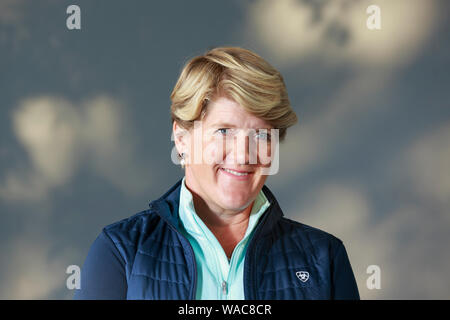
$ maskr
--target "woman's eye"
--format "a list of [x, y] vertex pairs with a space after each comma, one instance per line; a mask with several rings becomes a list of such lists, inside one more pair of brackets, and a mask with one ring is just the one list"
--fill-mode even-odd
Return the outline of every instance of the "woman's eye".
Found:
[[259, 139], [266, 140], [270, 141], [271, 139], [271, 138], [270, 134], [269, 134], [265, 132], [258, 132], [257, 136], [258, 138]]
[[221, 128], [216, 131], [223, 134], [227, 134], [227, 132], [228, 128]]

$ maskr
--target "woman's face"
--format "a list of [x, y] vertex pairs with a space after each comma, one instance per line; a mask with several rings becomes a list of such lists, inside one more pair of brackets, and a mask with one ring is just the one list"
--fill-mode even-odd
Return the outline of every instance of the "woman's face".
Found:
[[[234, 101], [224, 97], [219, 97], [211, 102], [202, 121], [196, 122], [193, 128], [185, 138], [186, 147], [183, 152], [187, 153], [186, 166], [186, 183], [188, 187], [204, 200], [210, 209], [222, 212], [238, 212], [248, 207], [256, 197], [267, 179], [267, 169], [270, 165], [271, 146], [270, 135], [272, 127], [265, 121], [249, 113], [242, 107]], [[224, 171], [225, 169], [239, 171], [240, 173]]]

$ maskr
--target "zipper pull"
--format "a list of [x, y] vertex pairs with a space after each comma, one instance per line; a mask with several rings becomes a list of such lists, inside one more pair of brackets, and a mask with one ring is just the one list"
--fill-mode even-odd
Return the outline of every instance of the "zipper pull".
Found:
[[223, 295], [226, 295], [227, 293], [227, 282], [225, 281], [223, 281], [221, 287], [222, 285], [222, 291]]

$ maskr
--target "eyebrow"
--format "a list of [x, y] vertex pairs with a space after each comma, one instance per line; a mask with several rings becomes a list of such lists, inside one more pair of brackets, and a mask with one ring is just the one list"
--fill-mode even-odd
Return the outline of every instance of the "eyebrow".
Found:
[[214, 123], [210, 126], [217, 127], [229, 127], [236, 128], [236, 125], [224, 122], [218, 122]]
[[[232, 124], [225, 122], [216, 122], [218, 123], [214, 123], [210, 126], [212, 127], [229, 128], [236, 128], [238, 127], [234, 124]], [[269, 130], [274, 128], [266, 127], [268, 128], [251, 128], [254, 129], [265, 129]]]

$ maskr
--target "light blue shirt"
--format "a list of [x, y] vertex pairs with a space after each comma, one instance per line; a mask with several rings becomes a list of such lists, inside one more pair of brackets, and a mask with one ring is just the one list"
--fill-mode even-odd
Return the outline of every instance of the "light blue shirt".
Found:
[[222, 247], [214, 235], [196, 213], [193, 201], [192, 193], [188, 190], [185, 184], [185, 177], [183, 177], [181, 186], [179, 212], [180, 221], [183, 233], [189, 241], [194, 251], [197, 267], [197, 277], [196, 300], [224, 300], [228, 299], [241, 300], [245, 299], [244, 293], [243, 274], [245, 255], [249, 241], [251, 237], [259, 219], [270, 204], [262, 190], [257, 195], [250, 214], [248, 226], [245, 234], [242, 240], [238, 243], [234, 249], [230, 260], [229, 261]]

